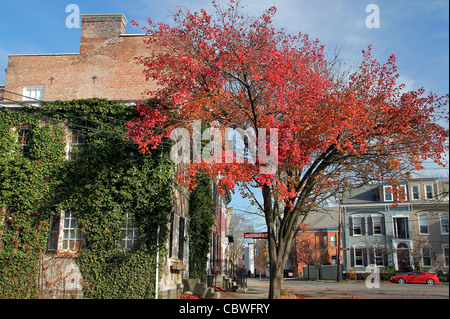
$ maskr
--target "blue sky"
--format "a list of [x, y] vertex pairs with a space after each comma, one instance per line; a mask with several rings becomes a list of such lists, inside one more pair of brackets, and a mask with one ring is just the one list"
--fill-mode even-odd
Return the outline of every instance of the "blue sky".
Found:
[[[257, 15], [273, 5], [277, 6], [276, 24], [294, 35], [301, 31], [321, 40], [330, 54], [338, 47], [342, 61], [349, 66], [357, 65], [361, 58], [361, 51], [372, 43], [374, 56], [383, 63], [390, 54], [396, 54], [400, 82], [406, 84], [406, 89], [416, 89], [422, 87], [442, 95], [449, 93], [449, 0], [259, 0], [246, 0], [244, 4], [248, 12]], [[68, 15], [65, 11], [67, 4], [78, 4], [81, 14], [108, 13], [124, 13], [128, 20], [144, 21], [149, 17], [154, 21], [170, 22], [169, 11], [176, 11], [177, 4], [196, 11], [204, 8], [209, 12], [213, 11], [209, 0], [126, 0], [40, 0], [2, 0], [0, 13], [0, 85], [4, 83], [8, 54], [38, 53], [75, 53], [79, 51], [80, 29], [68, 29], [64, 23]], [[366, 12], [366, 7], [370, 4], [378, 5], [380, 22], [379, 28], [367, 28], [365, 19], [373, 12]], [[139, 29], [128, 24], [127, 33], [141, 33]], [[240, 207], [245, 208], [249, 204], [241, 203]]]

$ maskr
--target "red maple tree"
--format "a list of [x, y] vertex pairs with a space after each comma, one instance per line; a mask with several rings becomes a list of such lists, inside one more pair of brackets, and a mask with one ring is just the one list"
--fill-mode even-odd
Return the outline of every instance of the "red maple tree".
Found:
[[[317, 40], [312, 40], [305, 34], [293, 36], [275, 28], [271, 21], [277, 10], [273, 6], [257, 18], [244, 15], [240, 1], [231, 0], [225, 7], [212, 1], [217, 13], [213, 16], [203, 10], [196, 12], [181, 10], [173, 14], [175, 26], [148, 21], [146, 41], [149, 47], [149, 56], [139, 58], [148, 79], [157, 82], [159, 89], [149, 92], [153, 107], [142, 104], [138, 106], [141, 117], [129, 123], [129, 138], [139, 142], [142, 151], [146, 152], [161, 144], [174, 128], [185, 128], [193, 132], [192, 120], [220, 124], [221, 129], [228, 127], [257, 132], [259, 128], [278, 129], [277, 170], [272, 173], [262, 171], [268, 162], [246, 160], [229, 162], [223, 159], [195, 161], [188, 164], [178, 174], [179, 182], [194, 188], [196, 173], [201, 170], [218, 180], [222, 190], [240, 189], [243, 196], [251, 197], [264, 214], [269, 234], [270, 276], [270, 298], [280, 298], [283, 269], [296, 233], [310, 210], [348, 186], [382, 179], [396, 185], [403, 174], [413, 169], [420, 169], [423, 161], [429, 158], [440, 164], [448, 131], [438, 124], [440, 120], [448, 121], [445, 110], [449, 95], [440, 97], [432, 93], [425, 95], [423, 89], [404, 93], [402, 85], [397, 84], [398, 75], [393, 54], [383, 65], [373, 58], [370, 47], [363, 52], [363, 61], [357, 69], [346, 77], [337, 78], [323, 52], [324, 48]], [[253, 193], [255, 188], [262, 192], [262, 202], [257, 201]], [[264, 145], [256, 143], [258, 155], [263, 151]], [[269, 141], [268, 137], [258, 136], [259, 140]]]

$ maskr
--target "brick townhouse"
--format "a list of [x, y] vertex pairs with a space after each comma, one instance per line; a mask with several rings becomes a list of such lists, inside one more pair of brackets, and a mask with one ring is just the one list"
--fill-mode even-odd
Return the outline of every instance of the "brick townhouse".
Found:
[[[136, 63], [135, 57], [148, 55], [151, 49], [144, 43], [145, 35], [141, 34], [125, 34], [127, 20], [123, 14], [82, 14], [81, 19], [82, 23], [81, 28], [80, 51], [75, 53], [35, 54], [17, 54], [9, 55], [2, 105], [12, 107], [17, 106], [19, 101], [29, 103], [41, 100], [49, 101], [56, 100], [69, 100], [95, 97], [132, 103], [136, 100], [147, 98], [145, 92], [156, 88], [155, 84], [146, 80], [142, 66]], [[174, 205], [173, 224], [171, 228], [175, 230], [172, 235], [171, 243], [173, 247], [171, 256], [165, 256], [165, 261], [159, 288], [161, 298], [169, 298], [176, 297], [179, 292], [183, 279], [189, 276], [188, 262], [189, 251], [187, 231], [189, 219], [187, 194], [183, 194], [178, 190], [174, 190]], [[52, 263], [59, 263], [58, 267], [63, 272], [71, 273], [72, 277], [80, 277], [74, 262], [60, 261], [64, 258], [53, 259], [47, 258], [43, 262]], [[78, 280], [72, 280], [74, 291], [82, 288], [77, 286]], [[222, 254], [211, 251], [211, 255], [222, 259]], [[180, 238], [187, 241], [183, 246], [179, 242]], [[179, 230], [185, 231], [184, 237], [178, 234]], [[219, 208], [216, 212], [223, 213], [225, 209]], [[184, 252], [178, 253], [179, 247], [183, 247]], [[217, 237], [223, 237], [218, 228]], [[217, 247], [222, 252], [220, 243]]]

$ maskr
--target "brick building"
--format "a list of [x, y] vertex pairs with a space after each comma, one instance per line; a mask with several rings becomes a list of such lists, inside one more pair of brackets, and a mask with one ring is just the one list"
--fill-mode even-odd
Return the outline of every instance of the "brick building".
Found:
[[[292, 260], [290, 270], [302, 276], [309, 276], [305, 273], [306, 266], [337, 265], [339, 259], [338, 254], [338, 228], [339, 212], [337, 207], [329, 207], [316, 211], [310, 212], [304, 222], [307, 228], [307, 232], [298, 232], [291, 252]], [[341, 257], [343, 252], [341, 242]]]
[[[146, 79], [141, 65], [137, 64], [135, 57], [148, 55], [151, 50], [144, 42], [145, 35], [125, 34], [127, 20], [123, 14], [81, 14], [81, 36], [79, 53], [9, 55], [5, 85], [3, 106], [20, 107], [19, 101], [37, 101], [69, 100], [95, 97], [130, 102], [145, 98], [145, 92], [157, 87]], [[189, 220], [188, 211], [188, 191], [174, 189], [174, 208], [171, 239], [168, 243], [170, 254], [160, 257], [165, 258], [163, 269], [160, 269], [161, 279], [159, 283], [159, 298], [177, 298], [182, 288], [182, 281], [189, 276], [189, 245], [187, 233]], [[54, 258], [47, 254], [43, 259], [43, 268], [47, 270], [40, 277], [52, 277], [65, 278], [62, 284], [67, 290], [75, 291], [77, 298], [82, 290], [81, 277], [73, 258]], [[49, 292], [43, 295], [50, 298], [58, 297]], [[225, 211], [220, 206], [219, 211]]]
[[134, 100], [143, 98], [144, 92], [155, 87], [152, 83], [146, 80], [142, 67], [136, 63], [135, 57], [148, 55], [150, 51], [144, 43], [144, 35], [132, 35], [124, 34], [127, 20], [123, 14], [87, 14], [81, 16], [82, 21], [80, 47], [80, 53], [42, 54], [31, 54], [9, 55], [5, 85], [4, 99], [18, 100], [20, 95], [24, 95], [34, 98], [48, 100], [68, 100], [95, 97], [116, 100]]

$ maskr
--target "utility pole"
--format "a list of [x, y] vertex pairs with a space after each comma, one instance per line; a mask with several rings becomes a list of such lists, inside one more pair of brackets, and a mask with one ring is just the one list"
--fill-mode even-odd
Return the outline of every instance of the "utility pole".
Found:
[[340, 194], [339, 205], [339, 211], [338, 226], [338, 230], [337, 249], [337, 281], [341, 280], [340, 279], [341, 265], [341, 257], [340, 253], [341, 249], [340, 250], [341, 244], [341, 239], [342, 211], [342, 207], [343, 193]]

